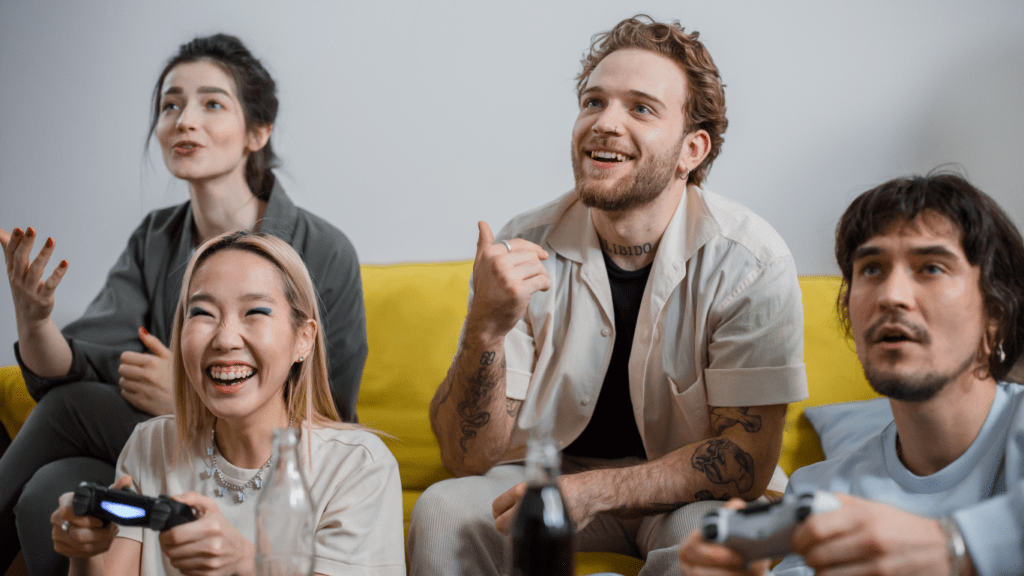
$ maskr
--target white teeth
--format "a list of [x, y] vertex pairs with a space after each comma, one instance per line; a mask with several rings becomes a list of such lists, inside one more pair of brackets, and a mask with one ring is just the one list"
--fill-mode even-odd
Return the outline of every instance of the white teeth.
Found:
[[592, 158], [599, 159], [604, 159], [613, 160], [621, 162], [626, 161], [627, 157], [621, 154], [609, 151], [593, 151], [591, 154]]
[[230, 382], [247, 379], [255, 374], [255, 370], [247, 366], [237, 366], [229, 368], [215, 367], [209, 367], [209, 375], [215, 380], [222, 382]]

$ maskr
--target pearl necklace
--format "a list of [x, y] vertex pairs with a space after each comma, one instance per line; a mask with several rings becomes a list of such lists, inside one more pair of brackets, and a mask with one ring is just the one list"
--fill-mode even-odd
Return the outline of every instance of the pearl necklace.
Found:
[[[240, 503], [244, 502], [246, 496], [246, 492], [251, 485], [255, 491], [262, 488], [263, 482], [261, 475], [269, 466], [273, 458], [273, 454], [268, 460], [255, 474], [249, 481], [244, 484], [240, 485], [229, 482], [224, 476], [218, 465], [215, 447], [216, 445], [216, 419], [211, 434], [211, 442], [207, 449], [207, 453], [212, 459], [212, 466], [207, 468], [207, 477], [214, 477], [219, 485], [215, 490], [217, 496], [222, 497], [226, 495], [228, 489], [235, 491], [237, 500]], [[293, 425], [294, 418], [290, 418], [289, 423], [289, 427]]]

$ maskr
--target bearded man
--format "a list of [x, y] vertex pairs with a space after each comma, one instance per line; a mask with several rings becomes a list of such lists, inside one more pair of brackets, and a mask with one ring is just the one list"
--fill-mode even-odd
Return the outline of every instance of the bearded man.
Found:
[[480, 222], [469, 309], [458, 352], [431, 405], [430, 417], [445, 463], [458, 478], [435, 484], [420, 497], [413, 512], [408, 546], [412, 574], [507, 574], [511, 556], [507, 533], [523, 493], [525, 442], [537, 426], [547, 426], [562, 455], [561, 489], [577, 531], [577, 549], [624, 553], [647, 560], [643, 574], [669, 574], [679, 569], [674, 550], [712, 502], [737, 496], [749, 500], [763, 496], [778, 465], [786, 404], [806, 398], [800, 292], [792, 256], [780, 236], [750, 210], [701, 188], [728, 126], [719, 71], [695, 32], [688, 34], [679, 26], [636, 16], [595, 37], [578, 79], [579, 114], [572, 132], [571, 156], [577, 187], [547, 205], [514, 218], [494, 239], [487, 223]]
[[[846, 417], [877, 424], [864, 429], [848, 450], [837, 450], [827, 459], [795, 471], [789, 489], [797, 493], [817, 489], [836, 492], [842, 505], [836, 510], [810, 517], [795, 529], [791, 542], [793, 553], [772, 570], [776, 576], [810, 576], [817, 574], [996, 576], [1024, 574], [1024, 386], [1007, 380], [1024, 347], [1024, 240], [1011, 219], [992, 199], [957, 174], [936, 174], [890, 180], [856, 198], [837, 224], [835, 253], [844, 282], [838, 307], [871, 388], [888, 398], [888, 404], [864, 403]], [[680, 557], [685, 575], [758, 575], [767, 573], [768, 561], [749, 563], [734, 551], [704, 541], [696, 531], [681, 546]], [[879, 411], [888, 411], [892, 417], [879, 418]]]

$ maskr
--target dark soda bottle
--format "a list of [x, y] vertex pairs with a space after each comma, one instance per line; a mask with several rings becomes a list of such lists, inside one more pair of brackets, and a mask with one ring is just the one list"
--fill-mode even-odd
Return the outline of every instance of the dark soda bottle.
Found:
[[552, 440], [530, 440], [526, 463], [527, 488], [512, 527], [512, 549], [513, 555], [512, 576], [575, 576], [575, 564], [574, 529], [557, 482], [559, 471], [559, 454]]

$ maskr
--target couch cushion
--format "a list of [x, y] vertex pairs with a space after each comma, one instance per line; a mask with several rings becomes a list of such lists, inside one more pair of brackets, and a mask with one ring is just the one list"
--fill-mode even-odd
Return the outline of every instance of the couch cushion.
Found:
[[788, 475], [800, 467], [825, 459], [820, 442], [810, 423], [803, 415], [804, 409], [811, 406], [868, 399], [878, 397], [866, 381], [852, 341], [846, 338], [838, 320], [836, 305], [841, 279], [835, 276], [801, 276], [800, 280], [805, 324], [804, 339], [804, 354], [809, 390], [809, 399], [790, 405], [787, 414], [780, 465]]
[[808, 407], [804, 413], [812, 425], [819, 438], [826, 458], [831, 458], [838, 454], [858, 447], [894, 420], [890, 403], [887, 398], [873, 398], [875, 399]]
[[5, 366], [0, 368], [0, 421], [11, 438], [17, 434], [35, 403], [28, 393], [19, 366]]
[[459, 334], [467, 309], [468, 283], [472, 268], [472, 261], [386, 265], [362, 265], [362, 273], [367, 322], [369, 353], [364, 371], [357, 409], [361, 423], [395, 437], [385, 440], [399, 463], [403, 489], [422, 490], [437, 481], [452, 476], [441, 464], [439, 449], [428, 420], [429, 401], [445, 376], [457, 348]]

